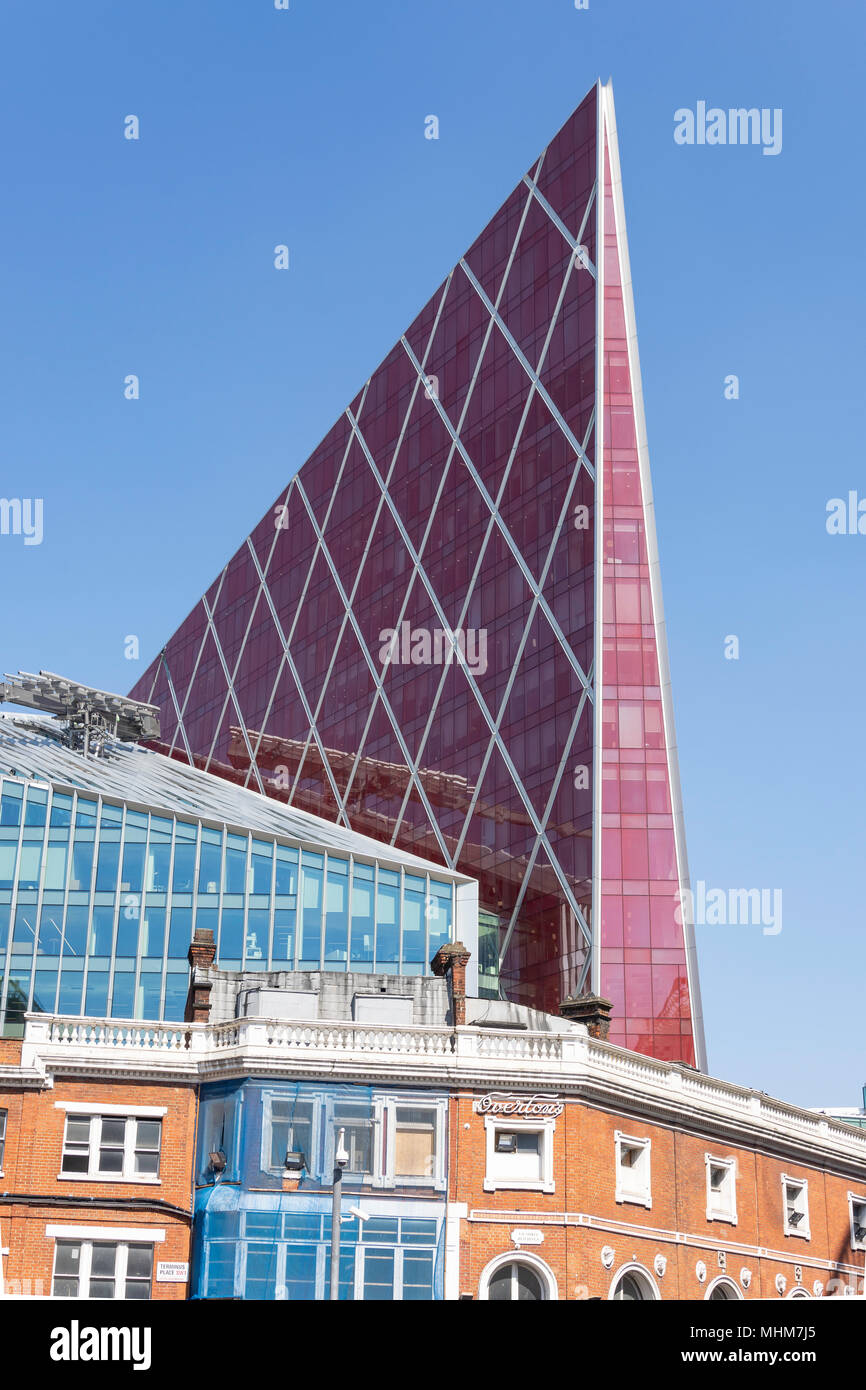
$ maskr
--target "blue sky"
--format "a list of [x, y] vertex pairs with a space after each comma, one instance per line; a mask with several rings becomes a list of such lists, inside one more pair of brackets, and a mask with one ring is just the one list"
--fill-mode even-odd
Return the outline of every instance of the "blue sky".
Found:
[[[596, 78], [614, 78], [692, 875], [710, 886], [782, 889], [783, 931], [703, 926], [697, 931], [711, 1071], [805, 1104], [856, 1104], [866, 1074], [861, 1017], [866, 746], [863, 734], [865, 536], [826, 534], [827, 499], [865, 493], [862, 318], [864, 193], [861, 166], [863, 13], [860, 4], [734, 0], [724, 6], [597, 0], [578, 12], [571, 0], [440, 0], [434, 7], [397, 0], [291, 0], [287, 13], [264, 0], [150, 0], [147, 5], [49, 3], [0, 8], [2, 168], [0, 390], [0, 496], [44, 498], [44, 543], [0, 535], [0, 659], [5, 670], [51, 668], [104, 688], [127, 690]], [[752, 147], [678, 147], [673, 138], [675, 109], [707, 105], [783, 108], [783, 149], [773, 158]], [[275, 244], [290, 245], [291, 271], [273, 270]], [[126, 635], [139, 636], [142, 662], [124, 659]], [[126, 374], [140, 376], [140, 400], [123, 399]], [[122, 138], [126, 115], [139, 115], [140, 140]], [[424, 116], [439, 116], [440, 140], [424, 140]], [[740, 399], [724, 399], [726, 374], [739, 376]], [[739, 660], [725, 660], [724, 641], [739, 637]]]

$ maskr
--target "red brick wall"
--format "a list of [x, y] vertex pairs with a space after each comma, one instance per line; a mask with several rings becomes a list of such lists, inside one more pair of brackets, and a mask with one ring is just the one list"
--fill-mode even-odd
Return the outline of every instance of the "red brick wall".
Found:
[[[554, 1135], [554, 1193], [499, 1189], [485, 1193], [486, 1143], [484, 1116], [474, 1113], [472, 1095], [451, 1101], [450, 1198], [485, 1216], [460, 1222], [460, 1291], [478, 1297], [481, 1273], [494, 1257], [515, 1251], [510, 1232], [524, 1226], [543, 1232], [543, 1243], [525, 1248], [553, 1270], [560, 1298], [608, 1297], [614, 1277], [627, 1264], [638, 1263], [652, 1274], [663, 1299], [702, 1299], [716, 1277], [730, 1276], [745, 1298], [781, 1298], [774, 1284], [779, 1273], [786, 1278], [786, 1295], [799, 1283], [811, 1293], [815, 1279], [826, 1287], [835, 1277], [863, 1291], [864, 1253], [851, 1250], [848, 1193], [864, 1191], [864, 1183], [710, 1138], [568, 1100], [556, 1123]], [[615, 1139], [615, 1131], [651, 1141], [651, 1207], [615, 1200]], [[706, 1156], [736, 1159], [737, 1223], [706, 1219]], [[781, 1173], [809, 1182], [810, 1240], [784, 1234]], [[861, 1277], [820, 1265], [819, 1261], [855, 1266]], [[616, 1252], [609, 1268], [601, 1261], [604, 1246]], [[748, 1291], [739, 1284], [744, 1267], [752, 1273]], [[658, 1255], [667, 1262], [663, 1276], [653, 1270]], [[698, 1262], [707, 1267], [703, 1281], [697, 1277]], [[842, 1283], [829, 1288], [841, 1293]]]
[[158, 1261], [190, 1261], [190, 1229], [188, 1224], [158, 1212], [146, 1213], [107, 1209], [85, 1211], [68, 1208], [0, 1207], [0, 1226], [4, 1244], [10, 1252], [5, 1264], [6, 1292], [46, 1296], [51, 1293], [55, 1239], [44, 1234], [48, 1225], [94, 1226], [94, 1239], [107, 1239], [99, 1234], [99, 1227], [141, 1228], [144, 1233], [156, 1227], [165, 1231], [165, 1241], [154, 1244], [154, 1274], [151, 1290], [152, 1299], [184, 1300], [187, 1295], [187, 1285], [158, 1282], [156, 1278]]
[[[156, 1261], [189, 1261], [190, 1222], [159, 1209], [159, 1202], [190, 1210], [196, 1111], [196, 1095], [192, 1086], [83, 1079], [58, 1081], [53, 1089], [0, 1091], [0, 1108], [8, 1110], [7, 1137], [0, 1190], [6, 1194], [75, 1199], [97, 1198], [107, 1206], [0, 1205], [0, 1235], [10, 1252], [3, 1265], [8, 1291], [37, 1292], [50, 1293], [55, 1240], [44, 1235], [47, 1224], [165, 1228], [166, 1241], [154, 1246], [153, 1298], [184, 1299], [186, 1286], [156, 1282]], [[66, 1113], [56, 1105], [63, 1101], [93, 1103], [95, 1112], [101, 1104], [126, 1106], [131, 1114], [140, 1106], [164, 1108], [159, 1183], [83, 1181], [59, 1177]], [[110, 1205], [116, 1198], [154, 1202], [154, 1210], [136, 1211]]]

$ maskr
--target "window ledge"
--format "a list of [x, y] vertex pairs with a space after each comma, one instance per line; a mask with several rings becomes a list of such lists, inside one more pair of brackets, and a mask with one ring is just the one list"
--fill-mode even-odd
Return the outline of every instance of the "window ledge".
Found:
[[618, 1204], [624, 1204], [639, 1205], [649, 1210], [652, 1208], [652, 1201], [651, 1196], [623, 1193], [619, 1193], [615, 1199]]
[[160, 1178], [125, 1177], [111, 1177], [98, 1175], [62, 1173], [56, 1176], [58, 1181], [88, 1182], [92, 1184], [107, 1185], [162, 1185]]
[[63, 1100], [54, 1102], [54, 1108], [75, 1116], [106, 1116], [129, 1119], [144, 1118], [163, 1118], [169, 1113], [167, 1107], [153, 1106], [131, 1106], [127, 1104], [112, 1104], [86, 1101], [80, 1102]]
[[801, 1239], [807, 1241], [811, 1241], [811, 1235], [809, 1230], [800, 1231], [786, 1228], [783, 1234], [787, 1237], [791, 1237]]
[[712, 1222], [723, 1222], [735, 1226], [739, 1223], [737, 1216], [724, 1213], [717, 1210], [709, 1209], [706, 1214], [707, 1221]]
[[555, 1183], [538, 1180], [491, 1179], [485, 1178], [483, 1185], [483, 1191], [510, 1190], [538, 1191], [546, 1193], [555, 1193]]
[[445, 1181], [436, 1180], [428, 1178], [396, 1177], [386, 1179], [382, 1184], [383, 1188], [391, 1189], [410, 1187], [422, 1190], [422, 1189], [444, 1191], [447, 1185]]

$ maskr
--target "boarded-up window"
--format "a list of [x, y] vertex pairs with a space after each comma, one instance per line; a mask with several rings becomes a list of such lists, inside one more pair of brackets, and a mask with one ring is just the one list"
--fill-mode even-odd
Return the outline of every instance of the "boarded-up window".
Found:
[[395, 1177], [433, 1177], [435, 1161], [435, 1115], [431, 1110], [424, 1108], [396, 1107], [395, 1159]]

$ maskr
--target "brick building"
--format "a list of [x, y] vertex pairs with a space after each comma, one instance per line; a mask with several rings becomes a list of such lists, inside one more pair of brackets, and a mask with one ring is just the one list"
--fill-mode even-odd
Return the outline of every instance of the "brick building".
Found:
[[[159, 1051], [158, 1028], [143, 1029], [139, 1059], [104, 1057], [105, 1048], [88, 1050], [69, 1040], [45, 1048], [51, 1029], [40, 1019], [30, 1021], [26, 1040], [0, 1043], [0, 1295], [184, 1300], [187, 1295], [191, 1216], [191, 1182], [197, 1094], [191, 1078], [177, 1074], [163, 1055], [154, 1066], [146, 1057], [149, 1036]], [[89, 1022], [83, 1031], [95, 1039], [108, 1025]], [[55, 1027], [54, 1038], [61, 1039], [63, 1028]]]
[[[863, 1293], [866, 1223], [866, 1147], [858, 1134], [853, 1143], [840, 1124], [678, 1065], [650, 1061], [592, 1038], [562, 1036], [546, 1048], [527, 1034], [497, 1037], [499, 1067], [479, 1084], [462, 1088], [452, 1101], [449, 1206], [453, 1230], [445, 1297], [577, 1299], [780, 1299]], [[489, 1052], [492, 1039], [480, 1037], [480, 1050]]]
[[[186, 1024], [145, 1024], [30, 1015], [23, 1043], [3, 1042], [0, 1108], [6, 1115], [0, 1210], [6, 1292], [68, 1296], [309, 1300], [328, 1297], [331, 1185], [336, 1134], [343, 1125], [350, 1157], [344, 1195], [339, 1297], [348, 1299], [695, 1300], [812, 1298], [862, 1293], [866, 1238], [866, 1133], [846, 1123], [606, 1042], [605, 1000], [566, 1000], [563, 1017], [466, 995], [466, 951], [456, 942], [437, 953], [434, 978], [336, 972], [228, 972], [215, 969], [205, 938], [189, 952], [193, 965]], [[189, 1287], [157, 1278], [159, 1264], [191, 1259]], [[156, 1123], [159, 1127], [158, 1181], [135, 1168], [153, 1168]]]

